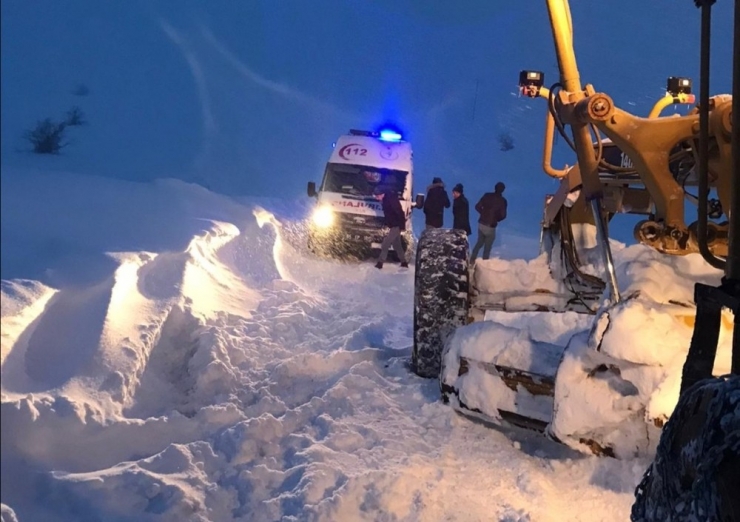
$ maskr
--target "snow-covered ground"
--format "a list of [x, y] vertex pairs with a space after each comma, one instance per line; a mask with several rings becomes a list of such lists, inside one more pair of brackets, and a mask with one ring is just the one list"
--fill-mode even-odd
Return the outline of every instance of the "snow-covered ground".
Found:
[[[535, 252], [543, 197], [558, 184], [540, 173], [543, 106], [518, 98], [515, 81], [521, 67], [544, 67], [548, 78], [557, 77], [545, 6], [532, 3], [479, 2], [464, 8], [445, 2], [294, 2], [255, 1], [230, 3], [149, 0], [128, 2], [1, 2], [0, 144], [1, 386], [0, 521], [38, 521], [344, 520], [411, 521], [626, 521], [635, 488], [648, 462], [644, 456], [620, 460], [589, 457], [525, 431], [488, 428], [458, 415], [439, 401], [439, 384], [409, 372], [414, 271], [318, 261], [305, 253], [302, 222], [312, 202], [302, 194], [307, 181], [318, 181], [336, 136], [350, 128], [370, 128], [394, 120], [415, 145], [416, 193], [438, 174], [449, 184], [463, 182], [471, 205], [500, 178], [507, 186], [509, 217], [499, 231], [492, 260], [480, 266], [500, 291], [555, 289]], [[699, 37], [697, 11], [687, 2], [673, 8], [665, 24], [651, 25], [649, 45], [592, 23], [606, 17], [633, 32], [665, 14], [662, 5], [632, 0], [620, 4], [572, 2], [579, 64], [588, 80], [635, 114], [645, 115], [664, 92], [663, 78], [677, 74], [699, 77], [694, 53]], [[615, 248], [621, 280], [643, 290], [594, 332], [606, 354], [657, 367], [639, 395], [654, 418], [668, 415], [675, 401], [676, 376], [690, 332], [691, 306], [683, 313], [667, 300], [689, 301], [694, 278], [714, 284], [720, 276], [693, 257], [668, 261], [641, 247]], [[531, 341], [588, 337], [589, 318], [494, 315], [477, 327], [509, 354]], [[70, 129], [61, 155], [30, 155], [26, 134], [37, 120], [62, 118], [73, 106], [82, 109], [87, 125]], [[714, 9], [713, 92], [730, 92], [732, 2], [719, 2]], [[632, 238], [628, 215], [614, 220], [613, 237]], [[562, 143], [554, 150], [553, 164], [573, 163], [572, 151]], [[515, 140], [509, 152], [491, 146], [502, 136]], [[283, 199], [226, 197], [220, 194], [283, 195]], [[489, 359], [497, 355], [476, 345], [471, 351]], [[577, 408], [568, 427], [588, 418]]]
[[383, 269], [313, 259], [302, 250], [301, 230], [307, 204], [284, 200], [233, 199], [175, 180], [139, 183], [50, 172], [6, 172], [2, 175], [3, 272], [30, 276], [2, 280], [2, 520], [261, 521], [283, 520], [474, 521], [614, 521], [627, 519], [635, 487], [648, 463], [645, 459], [619, 460], [586, 456], [525, 431], [489, 428], [467, 419], [440, 402], [438, 381], [421, 379], [408, 370], [412, 330], [413, 273], [390, 265]]

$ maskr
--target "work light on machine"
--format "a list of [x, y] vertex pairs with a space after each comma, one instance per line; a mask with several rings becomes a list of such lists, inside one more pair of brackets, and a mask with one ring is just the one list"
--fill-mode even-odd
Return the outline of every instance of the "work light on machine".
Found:
[[670, 95], [676, 96], [679, 94], [691, 94], [692, 90], [692, 79], [685, 77], [669, 77], [667, 80], [667, 85], [666, 90]]
[[334, 223], [335, 219], [335, 215], [333, 211], [330, 207], [326, 206], [322, 206], [315, 209], [312, 216], [312, 220], [315, 225], [320, 228], [327, 228], [331, 227]]
[[519, 84], [520, 92], [525, 95], [531, 97], [535, 97], [538, 95], [539, 91], [544, 85], [544, 73], [540, 71], [528, 70], [521, 70], [519, 77]]

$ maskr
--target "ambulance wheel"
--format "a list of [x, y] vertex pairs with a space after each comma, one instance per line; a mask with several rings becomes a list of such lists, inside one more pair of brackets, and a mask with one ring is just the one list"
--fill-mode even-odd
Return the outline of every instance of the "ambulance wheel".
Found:
[[430, 229], [423, 232], [416, 247], [414, 302], [412, 368], [417, 375], [429, 378], [438, 378], [441, 367], [441, 356], [445, 341], [448, 335], [457, 328], [467, 323], [469, 305], [468, 246], [467, 237], [464, 231], [445, 229]]

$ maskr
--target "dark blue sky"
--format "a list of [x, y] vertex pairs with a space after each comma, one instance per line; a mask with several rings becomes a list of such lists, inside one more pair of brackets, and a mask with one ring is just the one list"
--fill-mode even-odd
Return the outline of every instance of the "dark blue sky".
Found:
[[[558, 78], [545, 1], [352, 0], [138, 1], [116, 2], [43, 0], [31, 2], [2, 1], [2, 69], [0, 94], [2, 103], [2, 165], [63, 169], [138, 180], [170, 176], [198, 182], [222, 193], [300, 197], [308, 180], [319, 180], [335, 139], [350, 128], [370, 128], [390, 120], [401, 126], [414, 147], [418, 192], [436, 175], [450, 184], [464, 182], [471, 200], [500, 180], [506, 181], [511, 211], [510, 230], [536, 235], [544, 196], [557, 185], [539, 171], [545, 103], [517, 97], [517, 74], [523, 67], [544, 70], [549, 84]], [[654, 101], [663, 95], [666, 76], [683, 75], [698, 79], [699, 12], [691, 0], [573, 0], [572, 5], [576, 46], [582, 78], [609, 94], [625, 109], [645, 115]], [[73, 103], [83, 108], [90, 125], [70, 131], [71, 143], [58, 158], [40, 158], [24, 152], [23, 132], [44, 117], [61, 117]], [[721, 0], [715, 6], [713, 92], [730, 92], [732, 1]], [[515, 149], [502, 153], [496, 138], [504, 131], [513, 135]], [[555, 159], [572, 163], [573, 157], [561, 146]], [[82, 98], [71, 93], [81, 83], [91, 92]]]

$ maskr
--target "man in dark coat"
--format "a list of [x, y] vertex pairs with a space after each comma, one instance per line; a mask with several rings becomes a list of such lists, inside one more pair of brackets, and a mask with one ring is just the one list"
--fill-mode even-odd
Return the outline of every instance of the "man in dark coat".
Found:
[[463, 185], [459, 183], [452, 189], [453, 201], [452, 207], [453, 217], [453, 229], [457, 229], [464, 230], [468, 236], [472, 233], [469, 217], [469, 203], [463, 192]]
[[490, 252], [496, 237], [496, 228], [499, 222], [503, 221], [507, 215], [507, 200], [502, 196], [505, 189], [504, 183], [498, 182], [495, 186], [495, 193], [485, 193], [475, 207], [480, 215], [478, 223], [478, 238], [471, 255], [471, 263], [473, 263], [477, 257], [480, 248], [483, 247], [483, 259], [489, 259]]
[[406, 217], [397, 195], [392, 189], [381, 189], [375, 191], [375, 197], [381, 202], [384, 215], [384, 223], [389, 229], [389, 230], [381, 245], [380, 255], [375, 267], [381, 270], [387, 257], [389, 249], [392, 245], [401, 263], [400, 266], [404, 268], [408, 267], [401, 239], [401, 232], [405, 229], [406, 223]]
[[441, 228], [443, 225], [444, 208], [450, 208], [451, 204], [448, 196], [445, 190], [444, 182], [438, 177], [434, 177], [431, 185], [427, 189], [427, 194], [423, 209], [425, 214], [425, 220], [426, 228]]

